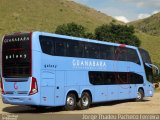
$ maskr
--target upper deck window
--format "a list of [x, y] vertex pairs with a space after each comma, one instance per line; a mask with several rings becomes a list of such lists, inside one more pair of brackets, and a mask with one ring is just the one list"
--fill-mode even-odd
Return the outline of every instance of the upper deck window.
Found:
[[135, 49], [119, 47], [115, 46], [102, 44], [98, 44], [90, 42], [80, 41], [68, 39], [62, 38], [53, 37], [45, 36], [40, 36], [40, 42], [43, 54], [44, 53], [50, 55], [56, 56], [75, 57], [85, 58], [100, 59], [109, 60], [128, 61], [133, 62], [137, 64], [141, 64], [140, 63], [139, 57]]

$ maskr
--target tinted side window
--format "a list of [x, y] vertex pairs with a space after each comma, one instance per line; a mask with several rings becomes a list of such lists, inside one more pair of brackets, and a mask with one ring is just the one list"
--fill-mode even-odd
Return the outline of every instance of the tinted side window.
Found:
[[116, 75], [116, 83], [119, 84], [129, 84], [130, 83], [129, 80], [129, 73], [127, 72], [117, 72]]
[[90, 71], [89, 74], [89, 79], [91, 84], [96, 85], [102, 85], [115, 84], [116, 83], [115, 80], [115, 76], [114, 72], [102, 72]]
[[85, 47], [83, 42], [78, 41], [68, 40], [67, 43], [66, 56], [69, 57], [78, 57], [83, 58], [84, 56], [84, 49]]
[[97, 85], [103, 85], [104, 84], [104, 80], [102, 79], [105, 77], [101, 76], [103, 75], [97, 72], [93, 73], [89, 73], [90, 81], [92, 84]]
[[84, 51], [85, 47], [83, 43], [84, 42], [79, 42], [79, 43], [78, 56], [82, 58], [84, 57]]
[[55, 42], [55, 56], [65, 56], [66, 54], [66, 43], [68, 43], [64, 40], [56, 39]]
[[104, 45], [100, 45], [100, 59], [107, 59], [107, 55], [106, 48]]
[[135, 73], [127, 72], [106, 72], [94, 71], [90, 71], [89, 74], [89, 80], [91, 84], [96, 85], [108, 85], [123, 84], [143, 84], [143, 76], [140, 75]]
[[128, 61], [133, 62], [137, 64], [140, 64], [140, 61], [137, 53], [135, 49], [120, 47], [115, 47], [115, 60], [124, 61]]
[[130, 73], [130, 83], [133, 84], [143, 84], [143, 76], [140, 75], [135, 73]]
[[115, 47], [115, 60], [123, 61], [127, 61], [127, 55], [128, 53], [127, 48], [123, 47]]
[[103, 74], [104, 80], [104, 84], [109, 84], [107, 85], [112, 84], [116, 84], [116, 82], [115, 73], [111, 72], [104, 72]]
[[97, 45], [95, 44], [94, 43], [91, 49], [92, 53], [93, 53], [92, 56], [93, 58], [98, 59], [99, 59], [100, 55], [100, 48], [98, 44]]
[[86, 58], [95, 58], [93, 59], [99, 58], [99, 46], [95, 44], [91, 43], [89, 43], [85, 42], [84, 56]]
[[66, 56], [71, 57], [80, 57], [79, 50], [80, 49], [79, 42], [77, 41], [68, 41], [67, 44], [66, 52]]
[[128, 53], [127, 51], [128, 54], [127, 55], [128, 61], [134, 62], [135, 63], [140, 64], [140, 61], [137, 53], [136, 50], [132, 49], [128, 49]]
[[114, 60], [114, 46], [104, 45], [100, 45], [100, 59], [113, 60]]
[[136, 50], [128, 48], [118, 47], [113, 46], [109, 45], [105, 45], [92, 43], [80, 41], [68, 40], [62, 38], [58, 38], [45, 36], [40, 36], [40, 41], [41, 47], [43, 52], [50, 55], [60, 56], [73, 57], [87, 58], [98, 59], [113, 60], [126, 61], [130, 61], [135, 63], [140, 64], [140, 61], [137, 53]]
[[51, 55], [54, 55], [54, 42], [51, 37], [48, 37], [40, 36], [40, 42], [42, 50], [43, 53]]

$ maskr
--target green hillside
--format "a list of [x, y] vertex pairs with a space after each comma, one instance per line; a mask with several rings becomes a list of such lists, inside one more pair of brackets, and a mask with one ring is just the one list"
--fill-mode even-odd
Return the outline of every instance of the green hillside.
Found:
[[150, 17], [143, 19], [131, 22], [130, 24], [129, 22], [129, 25], [133, 25], [138, 31], [142, 31], [141, 32], [137, 32], [137, 34], [136, 34], [140, 39], [142, 42], [142, 43], [141, 47], [144, 48], [149, 51], [150, 55], [151, 55], [152, 61], [154, 64], [158, 64], [159, 68], [160, 66], [160, 13], [156, 13], [158, 14], [155, 14]]
[[137, 29], [145, 33], [147, 33], [151, 35], [160, 35], [160, 13], [156, 13], [158, 14], [155, 14], [150, 17], [140, 20], [129, 23], [131, 25], [132, 25]]
[[7, 33], [10, 33], [20, 31], [43, 31], [54, 32], [56, 27], [61, 24], [67, 23], [70, 22], [75, 22], [81, 24], [87, 28], [89, 28], [89, 31], [93, 31], [97, 26], [106, 23], [110, 23], [113, 19], [113, 18], [95, 10], [91, 8], [89, 8], [83, 5], [78, 4], [72, 1], [62, 0], [10, 0], [0, 0], [0, 35]]
[[160, 67], [160, 36], [154, 36], [139, 32], [137, 33], [136, 34], [142, 42], [141, 47], [147, 50], [148, 51], [149, 51], [152, 61], [152, 62]]

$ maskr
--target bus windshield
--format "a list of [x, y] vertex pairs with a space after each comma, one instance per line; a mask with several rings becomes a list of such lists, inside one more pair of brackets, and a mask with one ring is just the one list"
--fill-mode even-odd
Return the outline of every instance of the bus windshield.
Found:
[[31, 74], [31, 47], [30, 42], [31, 40], [30, 33], [22, 33], [24, 34], [9, 35], [5, 36], [3, 40], [2, 49], [2, 73], [3, 77], [29, 77]]
[[140, 53], [143, 61], [144, 66], [147, 79], [149, 82], [153, 83], [153, 73], [152, 66], [149, 65], [152, 64], [149, 54], [146, 50], [139, 48]]
[[152, 64], [149, 54], [147, 51], [141, 48], [139, 49], [143, 62], [146, 63]]

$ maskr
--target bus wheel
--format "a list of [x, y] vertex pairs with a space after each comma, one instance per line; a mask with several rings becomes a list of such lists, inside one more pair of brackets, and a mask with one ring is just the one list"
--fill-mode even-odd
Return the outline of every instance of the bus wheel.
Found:
[[91, 97], [89, 93], [87, 92], [83, 92], [81, 97], [78, 103], [78, 108], [82, 110], [84, 109], [88, 109], [90, 107], [91, 103]]
[[65, 106], [65, 110], [70, 111], [70, 110], [74, 110], [76, 107], [76, 97], [74, 93], [69, 93], [67, 96]]
[[137, 93], [137, 96], [136, 101], [138, 101], [138, 102], [143, 100], [144, 96], [144, 91], [141, 89], [139, 89]]

